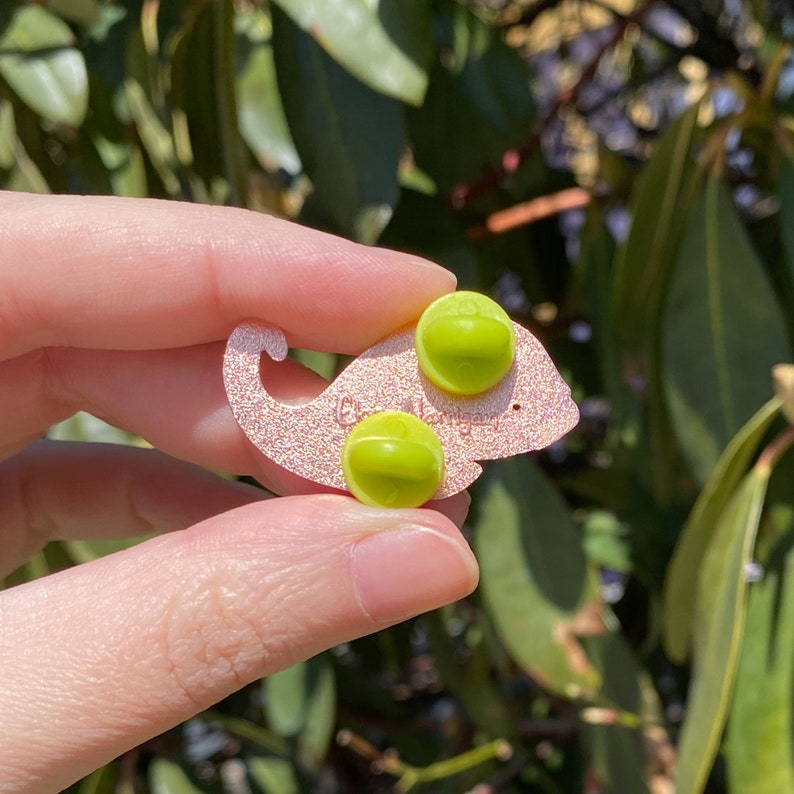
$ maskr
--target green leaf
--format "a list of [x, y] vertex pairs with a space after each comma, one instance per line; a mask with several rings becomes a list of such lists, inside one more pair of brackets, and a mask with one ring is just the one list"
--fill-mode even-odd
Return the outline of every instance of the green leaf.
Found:
[[171, 64], [171, 82], [170, 103], [173, 107], [172, 136], [176, 158], [189, 176], [193, 201], [245, 205], [247, 195], [246, 176], [246, 152], [239, 135], [234, 78], [233, 54], [235, 39], [233, 28], [234, 12], [230, 0], [203, 5], [188, 25], [174, 33], [176, 43]]
[[359, 80], [374, 90], [415, 105], [421, 104], [427, 85], [427, 67], [432, 49], [430, 14], [426, 3], [404, 3], [399, 0], [325, 0], [321, 2], [306, 2], [302, 0], [274, 0], [297, 25], [312, 36], [329, 54]]
[[16, 127], [15, 123], [13, 106], [9, 100], [0, 97], [0, 169], [8, 170], [14, 165], [17, 140]]
[[747, 567], [751, 559], [770, 471], [767, 466], [759, 466], [749, 472], [723, 512], [699, 573], [694, 623], [694, 664], [686, 715], [680, 737], [676, 790], [690, 794], [700, 794], [703, 790], [716, 754], [726, 717], [744, 630], [747, 586]]
[[668, 738], [659, 724], [661, 717], [658, 697], [648, 674], [642, 667], [621, 633], [611, 632], [603, 637], [588, 638], [583, 642], [593, 664], [603, 675], [603, 685], [600, 697], [608, 705], [603, 709], [607, 714], [614, 710], [619, 715], [615, 724], [606, 719], [604, 724], [583, 724], [582, 730], [590, 762], [587, 779], [600, 782], [599, 791], [638, 794], [649, 791], [647, 770], [653, 768], [656, 775], [662, 775], [665, 771], [652, 753], [668, 743]]
[[267, 729], [246, 719], [210, 710], [203, 712], [200, 716], [206, 723], [218, 726], [231, 735], [236, 736], [276, 756], [283, 757], [290, 755], [290, 745], [284, 739]]
[[48, 9], [66, 20], [84, 26], [92, 26], [98, 21], [100, 14], [100, 9], [98, 0], [47, 0], [46, 4]]
[[0, 589], [7, 589], [29, 581], [31, 581], [51, 573], [46, 557], [43, 551], [39, 551], [26, 560], [23, 564], [11, 572], [0, 581]]
[[42, 549], [33, 555], [17, 569], [9, 574], [2, 582], [2, 587], [7, 588], [43, 577], [72, 567], [73, 561], [61, 541], [54, 541], [49, 543]]
[[754, 414], [730, 442], [720, 457], [691, 511], [678, 539], [667, 573], [663, 596], [664, 602], [662, 617], [663, 638], [667, 654], [675, 662], [683, 664], [686, 660], [691, 639], [691, 617], [698, 576], [704, 555], [728, 502], [745, 473], [761, 440], [778, 414], [780, 403], [779, 398], [773, 398]]
[[0, 34], [0, 75], [14, 91], [32, 110], [52, 122], [77, 127], [83, 122], [88, 105], [88, 78], [83, 56], [74, 46], [74, 37], [67, 24], [40, 6], [26, 5], [17, 8], [8, 24]]
[[459, 222], [443, 205], [439, 199], [403, 187], [393, 215], [378, 241], [379, 245], [419, 255], [444, 266], [456, 273], [459, 289], [480, 289], [481, 285], [477, 270], [477, 258]]
[[17, 138], [15, 142], [14, 155], [14, 162], [2, 187], [7, 190], [47, 194], [51, 192], [49, 187], [38, 167], [29, 156], [21, 140]]
[[141, 84], [131, 76], [125, 82], [125, 97], [142, 143], [168, 194], [175, 197], [180, 194], [181, 186], [176, 170], [177, 164], [173, 140], [169, 132], [158, 118]]
[[273, 674], [264, 680], [265, 708], [268, 724], [274, 732], [283, 737], [292, 737], [298, 734], [305, 724], [310, 685], [307, 679], [309, 673], [308, 662], [303, 662], [292, 666], [280, 672]]
[[118, 769], [116, 763], [110, 763], [98, 769], [84, 779], [80, 784], [77, 794], [116, 794], [116, 782], [118, 775]]
[[788, 157], [783, 159], [780, 172], [778, 188], [778, 194], [780, 202], [780, 231], [787, 257], [790, 273], [794, 280], [794, 161]]
[[373, 91], [352, 77], [325, 53], [314, 41], [274, 7], [273, 12], [273, 49], [280, 92], [292, 135], [306, 173], [314, 188], [310, 201], [318, 225], [366, 243], [374, 243], [390, 216], [398, 195], [397, 170], [403, 146], [403, 136], [399, 103]]
[[467, 638], [468, 654], [463, 662], [460, 658], [446, 628], [447, 621], [454, 618], [454, 606], [430, 612], [424, 619], [427, 625], [433, 660], [447, 688], [460, 702], [473, 721], [491, 738], [512, 738], [514, 722], [507, 703], [503, 700], [493, 678], [487, 647], [486, 639], [481, 632], [471, 632]]
[[295, 737], [297, 744], [297, 758], [309, 769], [317, 769], [326, 756], [333, 733], [336, 717], [336, 693], [333, 669], [325, 656], [319, 656], [270, 676], [263, 682], [265, 697], [265, 710], [269, 725], [274, 732], [284, 737]]
[[270, 17], [263, 8], [253, 7], [238, 13], [235, 19], [236, 39], [236, 81], [237, 103], [240, 131], [246, 143], [264, 167], [272, 171], [280, 168], [294, 175], [301, 171], [301, 163], [290, 134], [278, 88], [271, 42], [272, 26]]
[[67, 419], [50, 427], [47, 432], [47, 437], [54, 440], [73, 441], [91, 441], [115, 444], [140, 445], [144, 443], [135, 435], [111, 425], [86, 412], [78, 412]]
[[[610, 308], [602, 333], [603, 340], [618, 349], [618, 363], [612, 350], [605, 356], [607, 383], [611, 389], [617, 427], [628, 428], [640, 421], [639, 477], [660, 503], [669, 502], [676, 465], [671, 439], [670, 423], [662, 385], [661, 364], [663, 306], [683, 230], [690, 210], [691, 198], [699, 183], [694, 174], [691, 152], [696, 136], [698, 107], [694, 106], [672, 123], [659, 141], [655, 152], [646, 165], [634, 189], [630, 206], [632, 222], [626, 241], [616, 251]], [[631, 392], [637, 382], [644, 385], [647, 402], [643, 420], [633, 415], [638, 406]]]
[[612, 513], [600, 510], [595, 510], [588, 514], [584, 524], [583, 547], [588, 560], [593, 564], [601, 567], [608, 568], [625, 573], [632, 572], [631, 547], [629, 536], [629, 528]]
[[155, 536], [151, 533], [130, 538], [116, 539], [104, 539], [88, 541], [80, 540], [62, 541], [62, 545], [75, 564], [82, 564], [129, 548]]
[[416, 163], [434, 180], [439, 191], [446, 193], [456, 184], [469, 181], [481, 175], [486, 168], [500, 164], [506, 151], [521, 144], [529, 136], [535, 116], [535, 106], [529, 86], [530, 75], [526, 63], [517, 52], [502, 41], [497, 31], [483, 22], [461, 3], [445, 1], [441, 3], [435, 22], [437, 52], [425, 101], [420, 108], [408, 110], [406, 117]]
[[523, 457], [494, 463], [478, 488], [479, 508], [474, 531], [476, 553], [481, 565], [481, 585], [486, 608], [501, 640], [515, 661], [549, 690], [570, 697], [587, 696], [600, 686], [600, 677], [583, 652], [578, 636], [603, 632], [594, 580], [587, 568], [577, 528], [558, 493], [533, 464]]
[[286, 759], [272, 757], [250, 756], [245, 759], [249, 778], [253, 785], [253, 794], [300, 794], [300, 785], [291, 762]]
[[295, 348], [290, 349], [290, 356], [307, 368], [315, 372], [327, 381], [333, 380], [340, 368], [340, 358], [339, 354]]
[[673, 423], [682, 448], [699, 483], [705, 483], [722, 449], [770, 393], [771, 367], [790, 358], [786, 331], [775, 297], [721, 179], [712, 176], [694, 210], [684, 238], [672, 283], [665, 318], [665, 383]]
[[665, 292], [675, 265], [679, 244], [687, 221], [690, 195], [693, 188], [693, 168], [691, 152], [697, 129], [696, 125], [698, 106], [693, 106], [671, 124], [659, 141], [652, 157], [646, 164], [636, 184], [630, 203], [632, 222], [626, 242], [617, 249], [614, 265], [612, 311], [624, 353], [630, 365], [646, 375], [652, 363], [644, 359], [657, 341]]
[[140, 148], [136, 145], [127, 141], [115, 141], [105, 137], [100, 133], [96, 133], [91, 142], [107, 173], [113, 194], [118, 196], [139, 197], [148, 197], [148, 188], [143, 158]]
[[586, 209], [586, 221], [580, 236], [581, 250], [572, 275], [572, 282], [564, 312], [570, 316], [586, 316], [592, 331], [593, 344], [601, 377], [602, 388], [614, 405], [620, 399], [622, 375], [618, 344], [615, 339], [616, 330], [609, 317], [612, 283], [612, 265], [615, 255], [615, 242], [607, 227], [602, 209], [593, 203]]
[[[794, 790], [794, 766], [792, 755], [794, 715], [794, 588], [794, 509], [789, 494], [788, 504], [779, 505], [769, 512], [776, 513], [773, 520], [788, 530], [766, 563], [762, 580], [750, 585], [745, 633], [737, 672], [725, 750], [727, 758], [730, 791], [751, 791], [755, 794], [775, 794]], [[791, 483], [789, 467], [786, 486], [790, 494]]]
[[152, 760], [148, 767], [148, 777], [151, 794], [201, 794], [202, 789], [197, 786], [190, 778], [184, 769], [176, 763], [166, 758], [159, 757]]

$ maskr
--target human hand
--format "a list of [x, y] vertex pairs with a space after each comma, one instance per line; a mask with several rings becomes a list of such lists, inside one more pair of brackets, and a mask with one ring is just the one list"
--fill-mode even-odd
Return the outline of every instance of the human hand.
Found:
[[[462, 597], [476, 586], [476, 562], [456, 527], [467, 509], [463, 495], [439, 504], [440, 510], [378, 510], [341, 495], [315, 494], [264, 500], [262, 491], [217, 478], [194, 465], [252, 475], [278, 493], [305, 493], [308, 485], [263, 458], [239, 430], [228, 408], [220, 371], [225, 337], [240, 320], [255, 316], [280, 326], [294, 346], [356, 353], [418, 315], [431, 300], [455, 287], [448, 272], [414, 257], [361, 246], [265, 216], [236, 210], [140, 200], [0, 194], [0, 575], [7, 574], [52, 538], [120, 538], [149, 532], [166, 533], [122, 552], [0, 593], [0, 782], [2, 792], [57, 791], [112, 758], [208, 707], [243, 685], [336, 645]], [[38, 440], [47, 427], [81, 409], [147, 438], [159, 451]], [[296, 364], [264, 362], [263, 376], [271, 393], [283, 399], [308, 399], [322, 389], [319, 379]]]

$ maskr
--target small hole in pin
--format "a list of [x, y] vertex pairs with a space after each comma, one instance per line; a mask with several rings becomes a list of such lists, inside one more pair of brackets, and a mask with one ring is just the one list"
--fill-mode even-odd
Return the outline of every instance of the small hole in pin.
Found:
[[522, 406], [518, 403], [514, 403], [511, 408], [515, 411], [519, 410], [521, 407]]

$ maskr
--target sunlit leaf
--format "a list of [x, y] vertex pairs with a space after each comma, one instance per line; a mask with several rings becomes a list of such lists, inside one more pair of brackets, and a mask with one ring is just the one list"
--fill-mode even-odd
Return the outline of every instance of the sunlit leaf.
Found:
[[775, 463], [770, 479], [755, 551], [753, 577], [749, 586], [746, 627], [724, 748], [731, 791], [756, 790], [761, 794], [794, 789], [794, 776], [791, 738], [794, 731], [794, 667], [792, 663], [794, 656], [794, 582], [791, 574], [794, 569], [794, 494], [791, 486], [794, 476], [794, 452], [784, 434], [771, 443], [784, 453]]
[[755, 794], [775, 794], [794, 790], [794, 760], [792, 753], [794, 718], [794, 519], [794, 505], [791, 499], [791, 467], [787, 468], [784, 486], [788, 497], [768, 510], [767, 525], [774, 524], [774, 531], [781, 535], [769, 558], [764, 560], [762, 579], [750, 585], [745, 631], [730, 714], [725, 751], [727, 757], [730, 789], [736, 792], [751, 791]]
[[141, 141], [150, 159], [169, 194], [177, 197], [180, 192], [180, 182], [176, 171], [177, 165], [173, 138], [158, 118], [141, 84], [130, 76], [125, 83], [125, 95], [131, 114], [139, 133]]
[[14, 152], [15, 162], [11, 169], [3, 187], [8, 190], [47, 194], [52, 192], [38, 167], [29, 156], [21, 140], [17, 139]]
[[[374, 243], [390, 216], [398, 195], [397, 168], [404, 144], [399, 103], [372, 90], [352, 77], [325, 53], [308, 34], [304, 33], [274, 7], [273, 12], [273, 48], [280, 92], [292, 135], [301, 160], [314, 189], [310, 199], [314, 223], [367, 243]], [[373, 224], [372, 212], [380, 213], [380, 221]]]
[[[128, 9], [120, 5], [102, 3], [99, 8], [99, 13], [95, 22], [88, 33], [91, 39], [98, 42], [103, 42], [110, 36], [114, 35], [114, 29], [128, 17]], [[92, 71], [90, 65], [88, 71]], [[124, 53], [117, 53], [118, 56]]]
[[725, 507], [700, 569], [694, 623], [694, 666], [685, 721], [680, 735], [678, 767], [676, 781], [679, 791], [698, 794], [703, 790], [716, 754], [727, 713], [740, 651], [745, 619], [747, 585], [747, 567], [750, 562], [769, 476], [769, 468], [756, 466], [746, 475], [740, 487]]
[[269, 677], [264, 681], [265, 709], [269, 725], [273, 731], [281, 736], [295, 738], [298, 758], [309, 769], [317, 768], [325, 757], [332, 736], [336, 718], [336, 694], [333, 670], [326, 657], [318, 656], [306, 662], [300, 663]]
[[88, 80], [85, 62], [81, 53], [75, 46], [74, 36], [67, 24], [40, 6], [24, 5], [17, 8], [8, 24], [0, 33], [0, 75], [23, 101], [34, 111], [50, 121], [75, 127], [81, 125], [88, 106]]
[[116, 780], [118, 776], [118, 769], [116, 763], [112, 763], [103, 766], [84, 779], [80, 784], [77, 794], [117, 794], [116, 784]]
[[48, 438], [56, 440], [75, 441], [91, 441], [118, 444], [131, 444], [138, 445], [140, 441], [138, 437], [133, 434], [115, 427], [92, 415], [85, 412], [79, 412], [63, 421], [50, 427], [47, 433]]
[[151, 533], [130, 538], [95, 540], [90, 541], [80, 540], [62, 541], [64, 548], [76, 564], [81, 564], [128, 548], [152, 537]]
[[9, 100], [0, 97], [0, 169], [9, 169], [14, 165], [17, 140], [16, 129], [13, 106]]
[[118, 196], [139, 197], [145, 197], [149, 194], [143, 158], [139, 147], [131, 142], [116, 142], [99, 134], [95, 134], [92, 142], [103, 165], [108, 175], [113, 194]]
[[402, 3], [397, 0], [325, 0], [321, 2], [306, 2], [302, 0], [274, 0], [305, 31], [314, 37], [327, 52], [357, 78], [374, 90], [416, 105], [421, 104], [427, 85], [427, 69], [432, 47], [429, 10], [426, 3]]
[[152, 760], [148, 768], [148, 777], [151, 794], [199, 794], [202, 790], [191, 779], [180, 765], [166, 758], [160, 757]]
[[234, 37], [232, 4], [228, 2], [204, 4], [188, 25], [178, 29], [171, 65], [171, 92], [172, 118], [171, 133], [176, 158], [188, 177], [193, 201], [221, 203], [245, 206], [247, 196], [245, 150], [239, 135], [233, 60]]
[[250, 756], [244, 759], [254, 794], [300, 794], [301, 788], [293, 767], [289, 760], [275, 757]]
[[757, 411], [725, 448], [700, 494], [680, 534], [668, 570], [664, 589], [663, 636], [666, 651], [672, 660], [682, 664], [687, 659], [692, 629], [692, 606], [697, 586], [697, 579], [705, 552], [728, 502], [745, 473], [762, 438], [778, 414], [780, 401], [775, 397]]
[[308, 705], [307, 701], [310, 696], [307, 663], [298, 663], [280, 672], [273, 674], [264, 680], [265, 706], [268, 723], [271, 729], [281, 736], [290, 737], [296, 736], [305, 724]]
[[664, 322], [665, 384], [676, 435], [699, 482], [705, 483], [723, 448], [771, 393], [771, 367], [790, 358], [786, 331], [775, 296], [720, 177], [711, 177], [694, 210], [685, 235], [670, 290]]
[[586, 517], [583, 528], [583, 547], [588, 560], [594, 565], [625, 573], [630, 573], [632, 569], [631, 550], [628, 527], [613, 514], [605, 511], [594, 511]]
[[8, 574], [0, 583], [0, 589], [6, 589], [47, 575], [51, 572], [48, 565], [46, 557], [42, 550], [33, 555], [15, 570]]
[[338, 354], [302, 349], [290, 349], [290, 356], [328, 381], [332, 380], [339, 370], [340, 364]]
[[526, 459], [514, 458], [493, 465], [479, 491], [479, 509], [475, 524], [475, 548], [481, 568], [481, 586], [488, 611], [502, 641], [515, 660], [546, 688], [569, 697], [595, 692], [600, 683], [600, 677], [587, 658], [579, 640], [579, 635], [598, 634], [604, 630], [593, 581], [586, 565], [578, 531], [566, 507], [552, 485]]
[[261, 163], [270, 170], [283, 169], [291, 174], [298, 174], [301, 169], [301, 164], [289, 131], [279, 93], [271, 44], [272, 26], [269, 16], [263, 8], [251, 8], [238, 14], [235, 21], [237, 48], [237, 78], [235, 82], [240, 131], [244, 139]]

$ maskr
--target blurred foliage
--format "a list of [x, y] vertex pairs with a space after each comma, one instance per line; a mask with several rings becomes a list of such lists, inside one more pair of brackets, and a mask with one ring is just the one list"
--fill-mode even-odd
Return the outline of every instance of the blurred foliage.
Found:
[[[790, 3], [765, 0], [433, 0], [427, 3], [360, 0], [44, 0], [34, 3], [0, 1], [0, 187], [12, 190], [94, 193], [234, 204], [276, 214], [356, 239], [425, 254], [455, 270], [462, 285], [491, 293], [542, 339], [575, 391], [583, 421], [565, 440], [539, 455], [490, 465], [474, 491], [469, 533], [482, 565], [482, 587], [466, 601], [341, 647], [240, 692], [204, 715], [138, 748], [73, 787], [75, 794], [223, 792], [525, 792], [780, 792], [793, 790], [794, 514], [791, 371], [771, 368], [790, 360], [794, 315], [794, 63], [788, 47], [794, 28]], [[52, 544], [7, 581], [7, 585], [118, 549], [91, 543]], [[80, 415], [53, 435], [143, 443]], [[336, 359], [306, 355], [304, 360], [329, 375]]]

